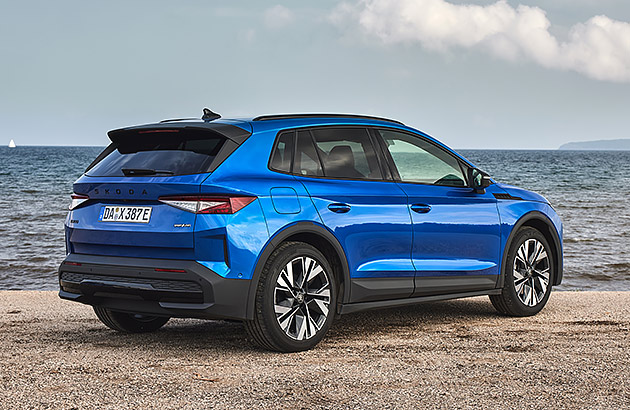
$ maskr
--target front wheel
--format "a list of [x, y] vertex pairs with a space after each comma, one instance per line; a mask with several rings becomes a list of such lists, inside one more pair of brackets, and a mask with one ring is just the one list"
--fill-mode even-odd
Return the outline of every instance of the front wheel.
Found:
[[258, 285], [255, 300], [255, 319], [245, 322], [246, 329], [255, 342], [266, 349], [285, 352], [301, 351], [311, 349], [322, 339], [332, 323], [336, 301], [336, 285], [331, 267], [323, 254], [311, 245], [299, 242], [287, 242], [278, 247], [272, 254], [263, 269]]
[[490, 299], [494, 307], [502, 314], [513, 316], [531, 316], [537, 314], [545, 305], [549, 298], [555, 272], [554, 268], [552, 251], [545, 237], [537, 229], [527, 227], [520, 230], [516, 235], [509, 248], [504, 274], [505, 275], [504, 286], [500, 295], [491, 295]]
[[93, 308], [97, 316], [101, 322], [110, 328], [121, 332], [132, 333], [142, 333], [155, 331], [167, 323], [169, 319], [168, 317], [160, 317], [144, 315], [140, 314], [126, 313], [114, 311], [105, 308], [94, 306]]

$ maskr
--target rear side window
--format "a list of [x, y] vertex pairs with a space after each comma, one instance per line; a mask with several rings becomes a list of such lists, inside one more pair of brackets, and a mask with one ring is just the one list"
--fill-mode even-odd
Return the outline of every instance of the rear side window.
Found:
[[328, 177], [359, 179], [378, 179], [382, 178], [377, 158], [367, 130], [362, 128], [322, 128], [312, 130], [315, 143], [322, 162], [324, 175]]
[[291, 167], [293, 159], [294, 145], [294, 131], [290, 131], [288, 132], [284, 132], [279, 135], [272, 157], [270, 165], [270, 168], [274, 170], [288, 173], [291, 172]]
[[300, 175], [311, 176], [323, 176], [322, 168], [321, 166], [319, 157], [314, 145], [310, 132], [306, 130], [297, 132], [297, 144], [296, 155], [294, 161], [294, 165], [293, 172]]
[[110, 153], [88, 170], [87, 176], [158, 176], [181, 175], [204, 173], [209, 171], [212, 163], [227, 139], [216, 133], [203, 130], [172, 130], [160, 129], [158, 130], [143, 130], [122, 136], [112, 144]]

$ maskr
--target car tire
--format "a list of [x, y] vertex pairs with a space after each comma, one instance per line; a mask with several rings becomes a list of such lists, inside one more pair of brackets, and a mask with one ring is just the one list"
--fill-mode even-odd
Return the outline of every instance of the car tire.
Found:
[[334, 318], [337, 295], [337, 285], [330, 265], [323, 254], [313, 246], [300, 242], [286, 242], [279, 246], [270, 256], [263, 268], [257, 287], [255, 302], [254, 320], [244, 322], [246, 329], [256, 344], [268, 350], [284, 352], [293, 352], [311, 349], [319, 343], [330, 327]]
[[541, 232], [534, 228], [526, 227], [519, 230], [516, 234], [510, 245], [504, 269], [504, 286], [500, 295], [490, 295], [491, 303], [499, 313], [510, 316], [522, 317], [535, 315], [543, 308], [549, 299], [553, 282], [555, 275], [554, 256], [548, 242]]
[[93, 308], [97, 316], [102, 323], [114, 330], [127, 333], [142, 333], [151, 332], [157, 330], [163, 326], [169, 321], [170, 317], [161, 317], [119, 312], [100, 307], [94, 306]]

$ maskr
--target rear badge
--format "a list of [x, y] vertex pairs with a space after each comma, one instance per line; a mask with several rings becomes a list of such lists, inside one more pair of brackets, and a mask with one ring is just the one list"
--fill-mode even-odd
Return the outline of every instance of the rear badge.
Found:
[[180, 228], [191, 227], [191, 224], [174, 224], [173, 227], [176, 228]]

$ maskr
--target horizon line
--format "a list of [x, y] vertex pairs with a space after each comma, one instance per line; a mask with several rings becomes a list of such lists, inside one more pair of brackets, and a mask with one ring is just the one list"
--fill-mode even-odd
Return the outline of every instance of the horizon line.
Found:
[[[575, 151], [582, 151], [586, 152], [597, 151], [601, 152], [604, 151], [612, 152], [621, 151], [630, 151], [627, 149], [571, 149], [549, 148], [478, 148], [451, 148], [455, 151], [464, 151], [468, 150], [483, 151]], [[57, 147], [80, 148], [78, 147], [87, 148], [105, 148], [109, 145], [48, 145], [24, 144], [22, 145], [18, 145], [13, 148], [26, 147], [31, 147], [50, 148]], [[8, 149], [9, 147], [3, 144], [3, 147]]]

